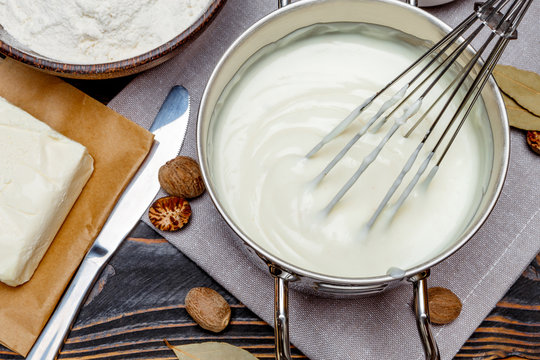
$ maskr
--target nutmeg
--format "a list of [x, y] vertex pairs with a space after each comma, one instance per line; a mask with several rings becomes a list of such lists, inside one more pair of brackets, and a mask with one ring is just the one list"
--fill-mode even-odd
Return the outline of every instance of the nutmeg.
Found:
[[157, 199], [151, 206], [148, 214], [150, 222], [158, 229], [164, 231], [176, 231], [183, 227], [188, 221], [191, 215], [191, 208], [187, 200], [178, 197], [170, 196]]
[[460, 300], [453, 292], [448, 289], [439, 287], [428, 288], [428, 298], [430, 318], [432, 323], [441, 325], [450, 323], [458, 317], [462, 309], [462, 305]]
[[528, 143], [530, 147], [535, 153], [540, 154], [540, 132], [538, 131], [528, 131], [527, 134], [527, 143]]
[[179, 156], [171, 160], [170, 160], [159, 169], [158, 177], [161, 187], [170, 195], [183, 198], [193, 198], [199, 196], [204, 192], [205, 188], [199, 165], [194, 159], [184, 156]]
[[214, 332], [221, 332], [229, 323], [231, 315], [231, 310], [229, 305], [225, 299], [220, 294], [214, 290], [206, 287], [198, 287], [190, 290], [186, 296], [185, 300], [186, 310], [196, 323], [205, 329]]

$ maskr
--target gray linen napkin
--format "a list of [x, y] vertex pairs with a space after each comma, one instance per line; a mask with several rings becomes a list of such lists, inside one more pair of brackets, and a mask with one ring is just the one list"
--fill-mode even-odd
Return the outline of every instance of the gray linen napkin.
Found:
[[[522, 132], [511, 130], [512, 150], [511, 163], [506, 183], [497, 206], [481, 230], [457, 253], [433, 269], [429, 284], [450, 288], [463, 300], [462, 315], [453, 324], [433, 328], [444, 359], [451, 359], [540, 249], [540, 204], [540, 157], [528, 150]], [[296, 346], [312, 359], [423, 359], [422, 347], [417, 334], [411, 305], [412, 288], [405, 285], [376, 297], [341, 300], [332, 300], [307, 296], [293, 291], [290, 299], [291, 319], [291, 339]], [[196, 116], [202, 92], [213, 68], [228, 46], [252, 23], [275, 9], [276, 0], [228, 0], [220, 14], [197, 40], [187, 45], [178, 56], [162, 65], [139, 76], [110, 103], [111, 107], [136, 122], [147, 127], [157, 112], [170, 87], [175, 84], [182, 84], [190, 91], [192, 110], [186, 139], [181, 154], [196, 157]], [[205, 195], [192, 201], [193, 216], [188, 227], [177, 233], [161, 234], [205, 270], [211, 276], [268, 323], [273, 323], [273, 282], [269, 274], [254, 266], [238, 248], [241, 244], [214, 207], [209, 196]], [[535, 1], [521, 26], [520, 39], [512, 42], [501, 62], [540, 73], [540, 44], [538, 38], [538, 20], [540, 16], [540, 2]], [[428, 10], [451, 25], [457, 24], [473, 8], [473, 0], [459, 0], [450, 4]]]

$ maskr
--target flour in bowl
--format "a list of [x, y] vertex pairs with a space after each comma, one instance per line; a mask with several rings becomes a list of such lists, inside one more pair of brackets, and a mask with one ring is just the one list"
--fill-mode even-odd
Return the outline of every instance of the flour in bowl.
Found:
[[22, 0], [0, 0], [0, 25], [21, 44], [40, 55], [63, 62], [84, 64], [109, 62], [126, 59], [149, 51], [169, 41], [193, 24], [209, 6], [212, 0], [52, 0], [44, 1]]

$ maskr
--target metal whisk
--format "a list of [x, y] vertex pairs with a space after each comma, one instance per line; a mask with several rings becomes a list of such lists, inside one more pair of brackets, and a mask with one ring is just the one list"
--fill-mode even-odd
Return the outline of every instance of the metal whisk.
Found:
[[[451, 117], [441, 134], [420, 164], [419, 168], [397, 200], [389, 209], [391, 218], [396, 213], [428, 168], [431, 168], [425, 180], [427, 184], [432, 179], [466, 119], [509, 41], [517, 37], [517, 28], [533, 0], [489, 0], [482, 3], [476, 3], [474, 12], [460, 24], [387, 85], [356, 108], [314, 147], [305, 157], [311, 158], [326, 144], [342, 133], [367, 108], [373, 104], [374, 100], [391, 91], [391, 87], [401, 82], [406, 82], [399, 90], [391, 95], [376, 112], [314, 180], [317, 185], [367, 131], [377, 132], [389, 119], [394, 119], [394, 123], [377, 146], [363, 160], [359, 167], [332, 199], [324, 209], [324, 213], [328, 214], [376, 158], [388, 141], [409, 119], [418, 114], [419, 118], [404, 136], [408, 137], [426, 117], [431, 112], [439, 111], [418, 145], [411, 155], [374, 213], [365, 225], [364, 230], [368, 231], [373, 225], [415, 163], [423, 147], [444, 115]], [[474, 56], [460, 67], [457, 63], [464, 51], [483, 30], [488, 31], [487, 37]], [[467, 91], [453, 114], [449, 109], [457, 94]], [[452, 76], [453, 81], [447, 86], [435, 87], [445, 75]], [[486, 52], [487, 57], [484, 63], [480, 66], [480, 58]], [[403, 115], [394, 116], [400, 108]], [[432, 163], [435, 153], [439, 155]]]

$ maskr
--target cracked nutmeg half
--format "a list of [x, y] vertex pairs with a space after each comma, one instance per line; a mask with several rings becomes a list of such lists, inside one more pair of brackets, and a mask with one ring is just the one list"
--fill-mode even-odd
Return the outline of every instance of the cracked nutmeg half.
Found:
[[176, 231], [183, 227], [188, 221], [191, 215], [191, 208], [187, 200], [177, 197], [170, 196], [157, 199], [150, 208], [148, 215], [151, 223], [158, 229], [164, 231]]
[[530, 147], [535, 153], [540, 154], [540, 132], [538, 131], [528, 131], [527, 134], [527, 143], [528, 143]]

